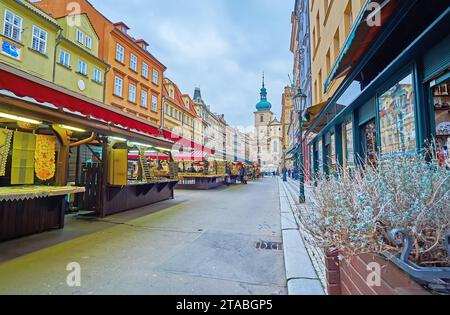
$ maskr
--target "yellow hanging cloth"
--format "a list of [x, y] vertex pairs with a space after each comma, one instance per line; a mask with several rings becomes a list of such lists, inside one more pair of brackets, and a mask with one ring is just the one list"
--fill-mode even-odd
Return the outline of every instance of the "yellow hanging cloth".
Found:
[[20, 132], [16, 131], [14, 135], [12, 158], [11, 181], [11, 185], [30, 185], [34, 184], [34, 160], [36, 145], [36, 138], [34, 134]]
[[13, 131], [5, 129], [1, 130], [0, 131], [0, 176], [5, 176], [6, 172], [6, 165], [8, 158], [11, 142]]
[[53, 178], [55, 174], [55, 155], [56, 139], [54, 136], [40, 135], [36, 135], [36, 140], [35, 163], [35, 169], [36, 177], [41, 180], [45, 181]]

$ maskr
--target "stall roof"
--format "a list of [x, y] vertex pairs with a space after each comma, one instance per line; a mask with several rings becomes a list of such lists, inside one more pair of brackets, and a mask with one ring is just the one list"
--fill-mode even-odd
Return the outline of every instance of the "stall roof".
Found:
[[174, 152], [172, 153], [173, 157], [174, 160], [178, 162], [187, 161], [199, 162], [204, 161], [208, 155], [206, 152], [202, 151], [195, 151], [191, 152]]
[[[399, 7], [401, 0], [371, 0], [366, 2], [351, 31], [325, 83], [324, 90], [326, 93], [333, 80], [334, 80], [347, 74], [353, 67], [359, 63], [366, 52], [370, 47], [374, 41], [388, 23], [387, 22], [394, 14], [397, 8]], [[380, 18], [380, 26], [373, 26], [373, 20], [378, 14]]]
[[209, 153], [214, 151], [205, 147], [173, 134], [170, 131], [162, 130], [158, 127], [144, 120], [79, 94], [37, 77], [33, 76], [6, 64], [0, 63], [0, 93], [7, 96], [17, 98], [37, 104], [42, 107], [84, 118], [88, 123], [94, 121], [126, 131], [147, 137], [149, 141], [156, 140], [158, 144], [171, 149], [175, 143], [179, 143], [184, 146]]

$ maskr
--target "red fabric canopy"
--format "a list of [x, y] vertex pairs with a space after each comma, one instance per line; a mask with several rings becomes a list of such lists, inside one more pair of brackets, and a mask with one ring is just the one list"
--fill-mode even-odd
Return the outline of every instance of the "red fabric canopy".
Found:
[[[8, 90], [19, 97], [30, 97], [41, 103], [49, 103], [60, 109], [64, 108], [73, 112], [78, 112], [85, 116], [88, 116], [130, 129], [133, 129], [151, 136], [161, 137], [160, 130], [158, 127], [150, 125], [112, 110], [84, 100], [38, 83], [13, 73], [0, 69], [0, 89]], [[214, 154], [214, 151], [183, 138], [175, 135], [169, 131], [163, 130], [162, 135], [165, 139], [173, 141], [185, 147], [203, 151], [209, 154]]]

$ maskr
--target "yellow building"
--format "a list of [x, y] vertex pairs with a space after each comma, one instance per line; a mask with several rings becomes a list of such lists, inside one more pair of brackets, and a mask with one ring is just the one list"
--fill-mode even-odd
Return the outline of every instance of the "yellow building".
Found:
[[195, 141], [195, 133], [198, 139], [198, 127], [197, 130], [197, 134], [195, 131], [195, 123], [197, 116], [191, 99], [188, 95], [182, 94], [178, 86], [169, 79], [165, 78], [164, 81], [163, 97], [164, 115], [164, 128], [167, 129], [175, 134], [184, 138], [190, 141]]
[[318, 104], [325, 101], [334, 94], [339, 86], [342, 82], [342, 78], [333, 81], [325, 93], [324, 85], [327, 79], [352, 28], [354, 22], [358, 16], [366, 0], [309, 0], [310, 18], [311, 49], [312, 61], [312, 76], [313, 104]]
[[60, 85], [101, 102], [104, 102], [104, 93], [105, 75], [108, 70], [108, 65], [98, 58], [99, 48], [99, 39], [86, 14], [82, 14], [59, 18], [58, 23], [62, 29], [62, 33], [58, 40], [57, 44], [56, 64], [54, 78], [54, 82]]
[[19, 69], [46, 80], [52, 81], [52, 77], [54, 62], [54, 50], [56, 41], [60, 28], [56, 21], [48, 15], [25, 1], [7, 0], [0, 1], [0, 43], [1, 47], [0, 56], [0, 62], [9, 64]]

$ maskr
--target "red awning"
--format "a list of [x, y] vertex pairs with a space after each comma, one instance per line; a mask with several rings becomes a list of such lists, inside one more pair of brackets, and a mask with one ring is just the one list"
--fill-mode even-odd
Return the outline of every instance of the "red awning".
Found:
[[[157, 160], [167, 161], [170, 158], [166, 155], [164, 155], [158, 154], [160, 155], [154, 154], [146, 154], [146, 159]], [[139, 159], [139, 155], [137, 154], [128, 154], [128, 159], [134, 160], [138, 160]]]
[[50, 105], [55, 109], [64, 111], [100, 121], [107, 124], [112, 124], [120, 128], [125, 129], [157, 138], [161, 140], [169, 140], [179, 144], [183, 147], [203, 151], [209, 154], [214, 154], [214, 151], [210, 149], [175, 135], [171, 131], [162, 130], [158, 127], [139, 119], [118, 111], [94, 100], [91, 100], [83, 96], [78, 97], [77, 93], [58, 86], [50, 82], [29, 75], [8, 65], [0, 64], [0, 90], [6, 90], [21, 98], [30, 98], [46, 106]]
[[185, 161], [196, 161], [198, 162], [205, 161], [206, 158], [208, 154], [206, 152], [202, 151], [195, 151], [193, 152], [174, 152], [173, 155], [174, 160], [178, 162]]

